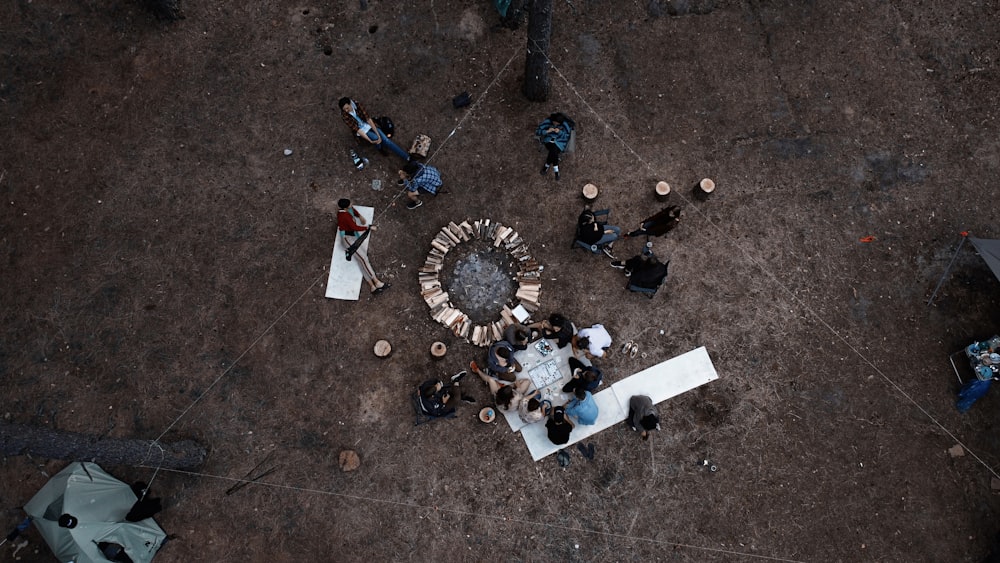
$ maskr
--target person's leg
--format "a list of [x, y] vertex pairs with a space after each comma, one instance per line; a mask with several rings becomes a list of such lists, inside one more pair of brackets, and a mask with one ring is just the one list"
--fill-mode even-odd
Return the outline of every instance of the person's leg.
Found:
[[381, 140], [380, 144], [402, 158], [406, 161], [410, 161], [410, 155], [404, 150], [392, 141], [379, 129], [377, 131]]
[[575, 357], [571, 356], [568, 360], [569, 367], [572, 372], [578, 369], [584, 370], [587, 366], [584, 363]]
[[[370, 286], [371, 290], [375, 290], [382, 285], [370, 263], [366, 249], [360, 247], [353, 255], [352, 260], [357, 261], [364, 279]], [[347, 246], [354, 244], [356, 237], [345, 235], [344, 239]]]
[[515, 390], [523, 394], [526, 394], [531, 385], [531, 379], [521, 379], [515, 381], [514, 384]]
[[561, 153], [561, 151], [558, 146], [553, 143], [548, 143], [545, 145], [548, 151], [546, 163], [548, 165], [554, 166], [558, 166]]
[[616, 226], [605, 226], [605, 230], [611, 230], [613, 233], [604, 233], [603, 237], [595, 244], [598, 246], [602, 246], [615, 241], [620, 237], [621, 229]]

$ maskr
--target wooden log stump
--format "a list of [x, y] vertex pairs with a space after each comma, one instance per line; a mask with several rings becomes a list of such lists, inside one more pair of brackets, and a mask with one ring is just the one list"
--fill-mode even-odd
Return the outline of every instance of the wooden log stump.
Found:
[[410, 154], [418, 156], [422, 158], [426, 158], [430, 149], [431, 139], [428, 135], [418, 134], [414, 140], [409, 151]]
[[583, 199], [589, 203], [593, 203], [597, 198], [599, 194], [599, 190], [597, 186], [593, 184], [589, 183], [582, 188], [582, 195]]
[[694, 186], [693, 193], [696, 198], [702, 201], [707, 200], [714, 192], [716, 186], [714, 181], [708, 178], [707, 177]]
[[377, 357], [381, 358], [385, 358], [390, 355], [392, 350], [391, 345], [388, 341], [384, 340], [378, 340], [374, 347], [374, 353]]
[[430, 354], [434, 360], [440, 360], [445, 356], [447, 352], [447, 348], [445, 344], [439, 341], [432, 343], [430, 350]]
[[666, 201], [670, 194], [671, 189], [669, 184], [665, 181], [661, 181], [656, 184], [655, 189], [655, 196], [658, 201]]

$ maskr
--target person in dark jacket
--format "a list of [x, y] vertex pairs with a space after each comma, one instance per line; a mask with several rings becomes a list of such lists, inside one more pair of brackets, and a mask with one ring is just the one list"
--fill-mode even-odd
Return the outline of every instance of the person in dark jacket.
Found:
[[561, 113], [553, 113], [539, 124], [536, 130], [536, 135], [548, 152], [547, 157], [540, 174], [545, 175], [551, 166], [554, 172], [554, 176], [556, 180], [560, 179], [559, 163], [561, 154], [565, 151], [570, 141], [574, 125], [573, 121]]
[[547, 434], [549, 439], [553, 444], [560, 445], [568, 443], [573, 426], [573, 424], [566, 416], [564, 407], [560, 406], [552, 409], [552, 413], [546, 424]]
[[681, 218], [681, 207], [674, 205], [666, 208], [641, 222], [639, 229], [630, 232], [624, 235], [624, 238], [634, 237], [642, 235], [649, 236], [662, 236], [677, 226]]
[[632, 430], [637, 432], [641, 427], [641, 436], [644, 441], [649, 438], [649, 432], [660, 429], [658, 413], [650, 397], [643, 395], [635, 395], [630, 398], [629, 403], [629, 410], [627, 422]]

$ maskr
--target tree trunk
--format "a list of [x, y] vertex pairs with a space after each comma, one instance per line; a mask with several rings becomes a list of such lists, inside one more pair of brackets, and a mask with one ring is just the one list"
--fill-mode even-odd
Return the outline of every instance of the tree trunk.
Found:
[[528, 40], [523, 89], [523, 93], [527, 99], [531, 101], [542, 102], [547, 100], [550, 88], [548, 55], [552, 25], [552, 0], [533, 0], [530, 7], [527, 34]]
[[99, 464], [136, 466], [140, 465], [155, 466], [171, 469], [191, 470], [200, 467], [207, 454], [203, 447], [192, 441], [183, 441], [169, 444], [163, 443], [154, 444], [152, 440], [102, 438], [91, 435], [53, 430], [48, 428], [18, 424], [0, 423], [0, 452], [4, 455], [21, 455], [28, 454], [46, 458], [74, 461], [91, 461]]

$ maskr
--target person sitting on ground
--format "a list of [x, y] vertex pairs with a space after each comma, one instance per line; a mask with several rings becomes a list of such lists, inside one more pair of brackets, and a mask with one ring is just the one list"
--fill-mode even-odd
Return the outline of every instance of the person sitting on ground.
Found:
[[598, 407], [596, 401], [591, 393], [582, 388], [578, 387], [575, 391], [574, 398], [566, 405], [565, 410], [567, 415], [575, 417], [579, 424], [586, 425], [593, 425], [597, 420], [599, 413]]
[[521, 371], [522, 367], [513, 357], [514, 347], [508, 342], [504, 340], [500, 340], [491, 345], [489, 349], [487, 365], [491, 375], [508, 382], [513, 382], [516, 378], [515, 373]]
[[599, 247], [608, 256], [614, 258], [611, 252], [614, 241], [618, 239], [621, 233], [620, 227], [615, 226], [611, 226], [606, 223], [597, 220], [597, 214], [589, 209], [585, 209], [578, 218], [578, 222], [576, 234], [576, 240], [593, 247]]
[[470, 369], [480, 377], [488, 386], [490, 391], [493, 396], [497, 406], [502, 411], [514, 411], [518, 409], [522, 400], [524, 400], [526, 395], [531, 385], [531, 381], [527, 379], [514, 380], [510, 382], [504, 382], [483, 372], [478, 366], [475, 361], [470, 363]]
[[409, 161], [404, 165], [403, 169], [398, 171], [400, 185], [404, 186], [409, 200], [406, 207], [412, 210], [423, 205], [418, 196], [420, 191], [436, 197], [443, 184], [439, 170], [435, 167], [414, 161]]
[[641, 428], [641, 436], [643, 440], [647, 440], [651, 431], [660, 429], [658, 413], [650, 397], [643, 395], [633, 395], [629, 401], [629, 410], [627, 421], [633, 432]]
[[559, 161], [561, 155], [566, 149], [570, 141], [575, 123], [564, 114], [556, 112], [551, 114], [537, 126], [535, 134], [543, 144], [548, 151], [547, 158], [541, 170], [543, 176], [548, 172], [549, 168], [553, 168], [555, 181], [560, 179]]
[[565, 414], [565, 407], [559, 406], [552, 409], [551, 414], [546, 423], [547, 435], [550, 441], [556, 445], [562, 445], [568, 443], [571, 432], [574, 427], [572, 421], [567, 418]]
[[575, 393], [576, 389], [583, 387], [586, 391], [595, 392], [600, 385], [603, 379], [603, 374], [600, 369], [595, 366], [588, 366], [575, 357], [570, 357], [568, 360], [569, 366], [572, 372], [572, 378], [563, 386], [562, 391], [565, 393]]
[[541, 401], [539, 401], [540, 392], [536, 390], [525, 397], [520, 403], [518, 410], [520, 420], [526, 424], [533, 424], [540, 421], [546, 416], [546, 410]]
[[572, 342], [574, 355], [577, 355], [580, 349], [585, 350], [585, 354], [588, 359], [592, 359], [596, 357], [606, 357], [610, 352], [610, 347], [612, 343], [612, 339], [610, 335], [603, 325], [596, 324], [590, 328], [582, 329], [573, 338]]
[[574, 333], [574, 328], [572, 323], [562, 315], [558, 313], [552, 313], [547, 320], [540, 321], [527, 326], [532, 329], [541, 330], [542, 337], [547, 339], [556, 340], [558, 348], [562, 348], [571, 343]]
[[632, 290], [632, 286], [645, 289], [656, 290], [667, 277], [669, 261], [665, 263], [660, 261], [647, 247], [642, 253], [633, 257], [626, 261], [613, 261], [611, 265], [616, 268], [623, 269], [625, 274], [629, 279], [627, 287]]
[[639, 229], [626, 233], [623, 238], [628, 238], [642, 235], [649, 236], [662, 236], [674, 228], [679, 222], [681, 218], [681, 208], [675, 204], [664, 209], [641, 222]]
[[355, 135], [359, 142], [366, 141], [374, 146], [384, 155], [390, 150], [408, 162], [411, 155], [391, 141], [386, 133], [380, 129], [370, 115], [362, 105], [348, 97], [342, 97], [338, 101], [342, 119]]
[[509, 343], [515, 351], [522, 351], [526, 349], [528, 343], [531, 339], [532, 331], [525, 325], [516, 322], [506, 327], [503, 340]]
[[460, 392], [460, 380], [467, 374], [464, 370], [451, 377], [450, 385], [446, 385], [438, 379], [430, 379], [422, 383], [419, 387], [420, 402], [421, 408], [427, 415], [434, 417], [446, 416], [454, 412], [459, 404]]

